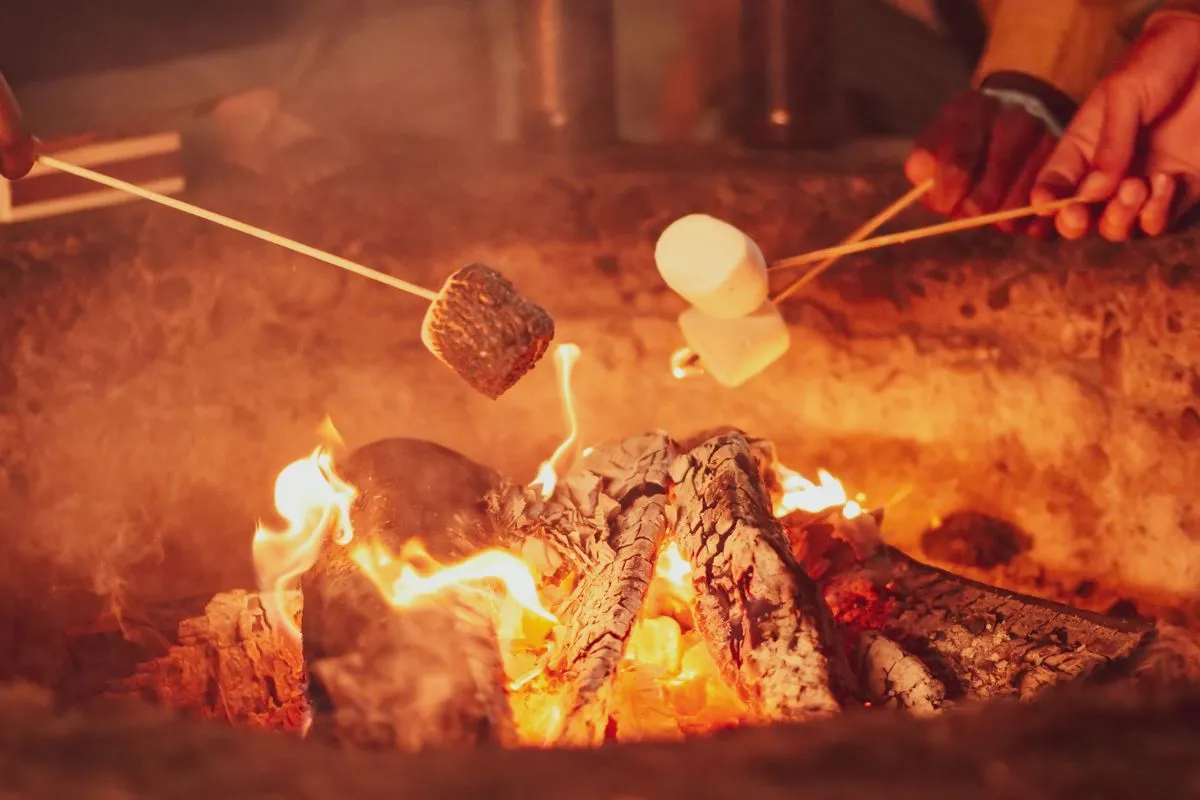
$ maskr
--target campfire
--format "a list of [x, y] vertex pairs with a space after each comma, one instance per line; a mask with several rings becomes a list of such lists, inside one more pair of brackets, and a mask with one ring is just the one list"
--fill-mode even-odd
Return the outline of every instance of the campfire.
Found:
[[321, 445], [280, 472], [274, 489], [278, 522], [261, 524], [252, 541], [260, 592], [222, 593], [199, 619], [184, 622], [176, 648], [141, 667], [116, 693], [135, 692], [196, 715], [358, 747], [391, 750], [481, 746], [595, 746], [607, 742], [674, 740], [741, 726], [815, 720], [856, 709], [893, 709], [924, 717], [958, 704], [1003, 697], [1034, 698], [1057, 683], [1145, 675], [1155, 629], [1150, 623], [1106, 618], [973, 582], [919, 563], [884, 544], [884, 514], [823, 470], [813, 481], [781, 464], [770, 442], [730, 428], [678, 439], [657, 431], [583, 448], [570, 386], [578, 348], [565, 344], [555, 352], [569, 434], [528, 484], [511, 480], [444, 447], [412, 439], [382, 440], [348, 453], [331, 421], [321, 428]]

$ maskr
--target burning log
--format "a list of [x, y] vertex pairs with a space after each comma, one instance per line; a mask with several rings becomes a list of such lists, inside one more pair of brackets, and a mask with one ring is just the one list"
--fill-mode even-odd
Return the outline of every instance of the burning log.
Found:
[[841, 653], [831, 616], [818, 587], [796, 564], [770, 503], [748, 441], [738, 432], [712, 438], [673, 463], [671, 473], [677, 496], [676, 540], [695, 571], [693, 615], [725, 677], [764, 719], [780, 721], [808, 719], [833, 713], [840, 707], [831, 684]]
[[918, 659], [943, 686], [950, 700], [984, 700], [1003, 697], [1032, 698], [1059, 683], [1097, 678], [1130, 665], [1153, 635], [1153, 626], [1146, 622], [1105, 617], [981, 584], [919, 563], [890, 548], [868, 563], [828, 576], [824, 593], [840, 627], [853, 634], [881, 634]]
[[901, 709], [918, 716], [929, 716], [941, 710], [946, 699], [945, 686], [931, 674], [927, 666], [918, 658], [906, 652], [891, 639], [869, 630], [860, 637], [856, 653], [856, 672], [862, 692], [873, 705]]
[[314, 715], [311, 737], [362, 748], [415, 752], [432, 747], [514, 746], [517, 742], [512, 713], [505, 690], [506, 680], [492, 613], [485, 598], [451, 590], [438, 593], [413, 606], [388, 610], [361, 631], [353, 649], [344, 655], [317, 659], [309, 664], [313, 682], [320, 685], [323, 711]]
[[226, 721], [234, 726], [293, 731], [302, 730], [309, 709], [304, 693], [304, 666], [299, 648], [279, 635], [269, 624], [258, 596], [240, 590], [217, 595], [207, 606], [202, 617], [184, 620], [180, 625], [177, 644], [169, 648], [164, 656], [140, 665], [133, 675], [119, 682], [105, 693], [109, 696], [138, 698], [171, 708], [200, 719]]
[[582, 461], [581, 470], [568, 479], [569, 487], [584, 481], [594, 484], [596, 504], [606, 506], [605, 525], [594, 529], [595, 536], [582, 544], [595, 566], [584, 573], [558, 615], [568, 621], [560, 644], [552, 653], [547, 666], [551, 677], [566, 684], [565, 724], [558, 737], [559, 743], [581, 745], [601, 743], [611, 714], [615, 678], [631, 632], [642, 608], [653, 574], [656, 556], [667, 529], [668, 471], [676, 450], [673, 442], [660, 433], [629, 438], [612, 446], [597, 447]]
[[[360, 746], [412, 749], [485, 743], [511, 743], [513, 732], [493, 620], [475, 600], [438, 594], [436, 600], [396, 609], [354, 559], [354, 550], [328, 541], [312, 569], [303, 577], [303, 652], [311, 673], [309, 691], [314, 713], [313, 734]], [[503, 535], [488, 516], [486, 497], [504, 484], [499, 475], [442, 446], [417, 440], [393, 439], [374, 443], [352, 453], [339, 469], [340, 475], [359, 492], [349, 513], [356, 551], [400, 553], [407, 543], [419, 537], [435, 557], [455, 560], [494, 545]]]

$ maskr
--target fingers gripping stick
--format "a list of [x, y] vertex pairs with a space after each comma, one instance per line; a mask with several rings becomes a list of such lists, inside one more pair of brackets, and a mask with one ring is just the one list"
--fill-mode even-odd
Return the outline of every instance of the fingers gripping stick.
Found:
[[513, 385], [531, 369], [544, 354], [554, 334], [554, 321], [542, 308], [518, 294], [514, 286], [498, 272], [478, 263], [454, 272], [439, 293], [254, 226], [89, 169], [42, 155], [39, 160], [51, 168], [127, 193], [240, 232], [430, 301], [422, 327], [422, 341], [428, 349], [474, 388], [493, 400]]

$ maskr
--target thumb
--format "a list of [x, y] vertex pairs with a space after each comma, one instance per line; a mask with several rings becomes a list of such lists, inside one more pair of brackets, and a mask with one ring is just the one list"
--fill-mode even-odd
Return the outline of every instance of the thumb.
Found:
[[[1103, 123], [1105, 100], [1101, 93], [1093, 93], [1081, 106], [1038, 174], [1030, 199], [1033, 204], [1042, 204], [1074, 196], [1088, 173], [1099, 130]], [[1049, 216], [1054, 212], [1048, 212], [1042, 216]]]

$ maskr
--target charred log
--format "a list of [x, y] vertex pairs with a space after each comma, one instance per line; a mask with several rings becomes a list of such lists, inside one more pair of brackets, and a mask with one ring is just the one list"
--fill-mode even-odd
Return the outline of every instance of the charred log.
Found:
[[[456, 664], [461, 673], [452, 680], [460, 690], [471, 686], [467, 703], [482, 702], [482, 708], [457, 708], [457, 700], [444, 712], [451, 717], [482, 720], [494, 718], [489, 702], [481, 700], [503, 690], [503, 679], [475, 687], [473, 681], [488, 675], [497, 657], [492, 624], [460, 602], [444, 609], [394, 610], [351, 558], [347, 548], [331, 541], [302, 581], [304, 658], [311, 671], [309, 690], [316, 728], [331, 728], [338, 739], [382, 746], [420, 746], [462, 742], [464, 734], [455, 725], [438, 721], [430, 708], [415, 706], [407, 711], [414, 716], [413, 732], [398, 731], [403, 704], [417, 701], [396, 683], [417, 677], [401, 667], [406, 659], [431, 667], [465, 647], [472, 663]], [[488, 510], [488, 496], [505, 486], [500, 475], [442, 446], [418, 440], [391, 438], [357, 449], [339, 467], [339, 475], [359, 492], [350, 512], [355, 544], [399, 553], [407, 541], [418, 538], [438, 560], [457, 560], [503, 541], [507, 531], [494, 525]], [[504, 740], [511, 722], [496, 717], [479, 736]], [[379, 702], [385, 721], [379, 721], [369, 706]], [[432, 652], [433, 642], [447, 650], [440, 656]], [[332, 718], [329, 727], [321, 722], [326, 715]], [[352, 688], [350, 681], [367, 682]], [[339, 709], [336, 697], [347, 705]]]
[[115, 698], [136, 698], [183, 712], [198, 719], [225, 721], [235, 726], [300, 732], [307, 717], [308, 705], [304, 693], [304, 666], [300, 650], [271, 628], [257, 595], [242, 591], [219, 594], [207, 605], [203, 616], [184, 620], [179, 626], [178, 641], [164, 656], [140, 665], [133, 675], [113, 685], [105, 694]]
[[856, 675], [863, 694], [872, 705], [903, 710], [918, 716], [929, 716], [941, 710], [946, 700], [946, 689], [920, 659], [906, 652], [892, 640], [872, 631], [867, 631], [860, 637], [855, 655]]
[[316, 659], [309, 666], [314, 681], [319, 681], [329, 710], [315, 715], [310, 737], [361, 748], [413, 752], [434, 748], [516, 745], [516, 733], [506, 693], [506, 681], [493, 618], [487, 599], [471, 593], [446, 591], [413, 606], [390, 610], [363, 629], [353, 650], [342, 655]]
[[580, 575], [574, 590], [558, 613], [567, 625], [548, 663], [548, 676], [566, 686], [566, 722], [559, 736], [560, 742], [573, 745], [600, 744], [613, 709], [612, 700], [617, 670], [652, 579], [657, 552], [667, 529], [668, 470], [675, 452], [675, 444], [662, 434], [648, 434], [591, 450], [567, 485], [583, 480], [597, 488], [596, 502], [608, 506], [603, 528], [594, 528], [596, 538], [581, 542], [595, 566]]
[[835, 712], [839, 706], [831, 681], [842, 653], [827, 606], [818, 586], [799, 568], [776, 519], [750, 447], [740, 432], [715, 437], [676, 460], [671, 469], [678, 507], [675, 536], [694, 573], [693, 616], [725, 678], [736, 687], [755, 711], [769, 720], [802, 720]]
[[1033, 698], [1055, 684], [1100, 678], [1127, 669], [1154, 635], [1152, 624], [1091, 614], [1067, 606], [990, 587], [914, 561], [898, 551], [888, 549], [871, 562], [829, 577], [825, 584], [825, 596], [840, 626], [851, 633], [875, 632], [883, 635], [926, 664], [931, 674], [945, 686], [949, 700], [983, 700], [1002, 697]]

